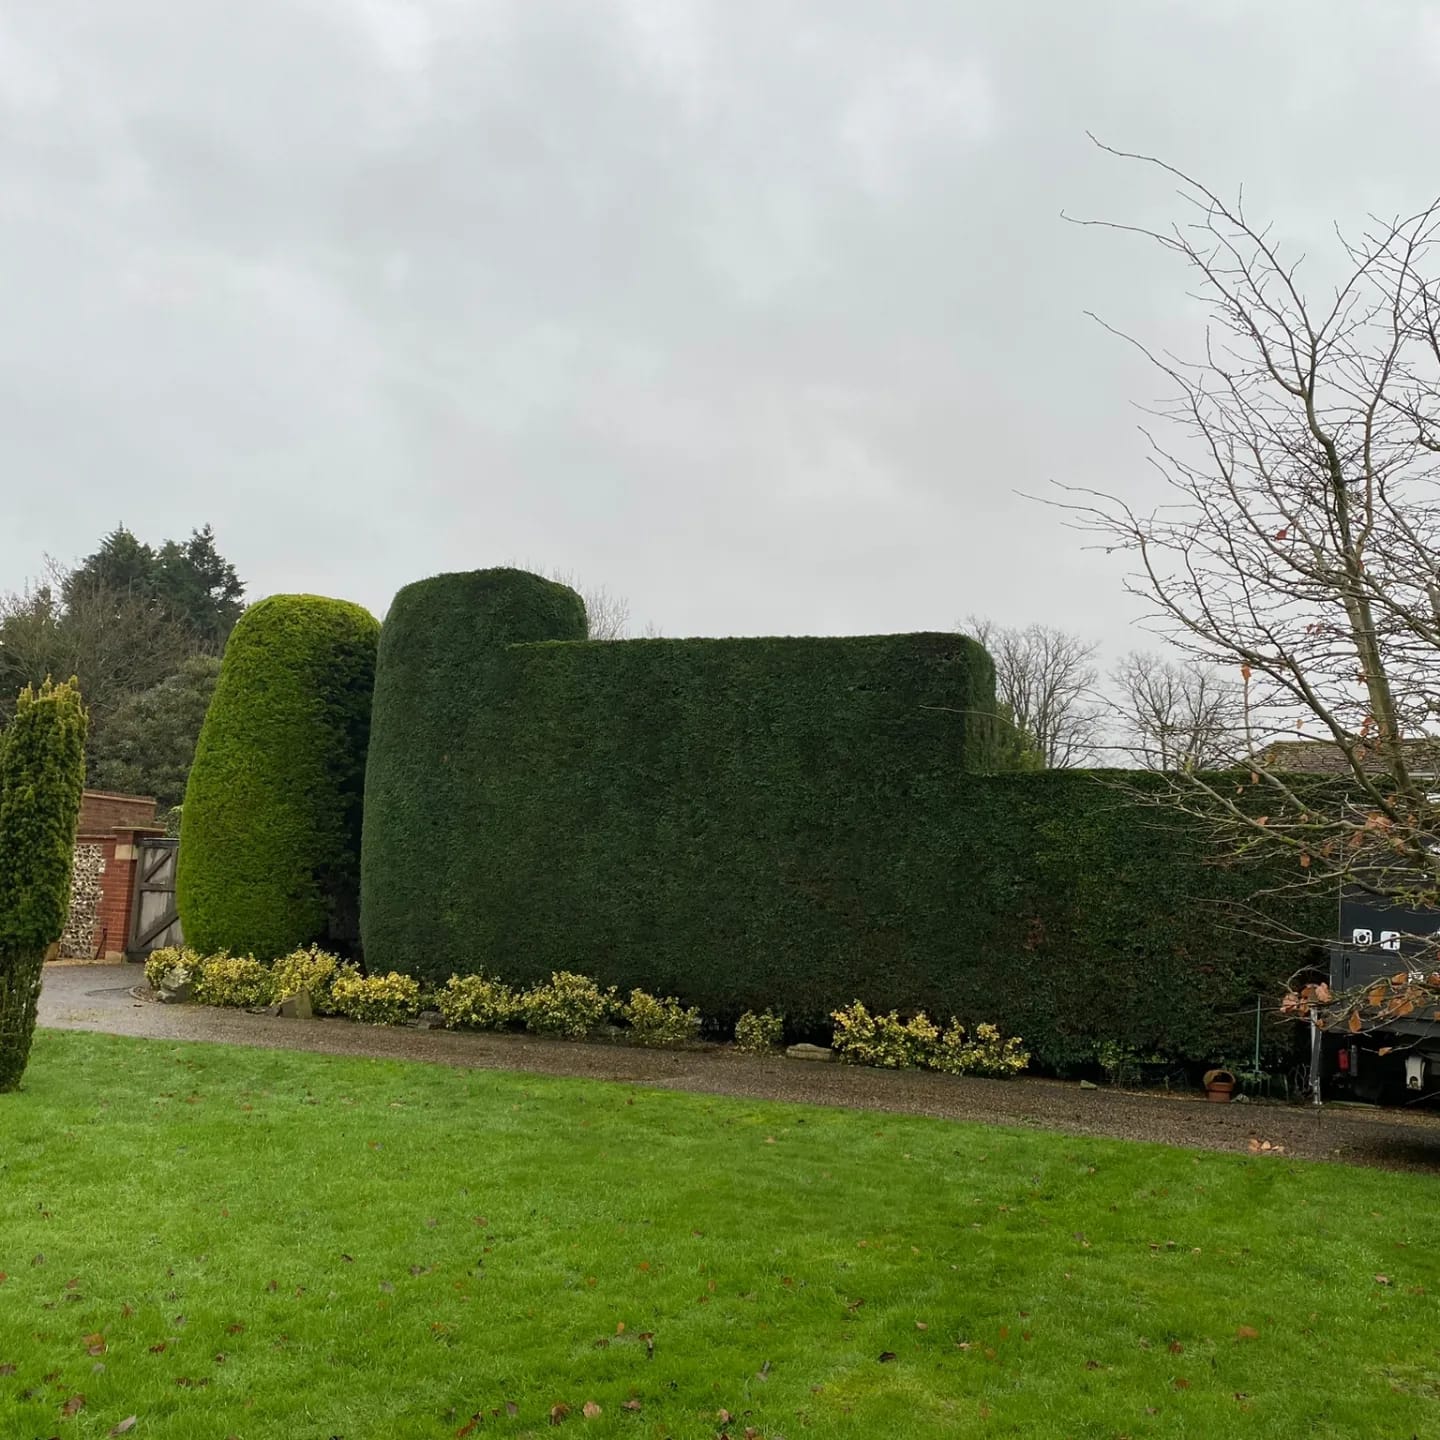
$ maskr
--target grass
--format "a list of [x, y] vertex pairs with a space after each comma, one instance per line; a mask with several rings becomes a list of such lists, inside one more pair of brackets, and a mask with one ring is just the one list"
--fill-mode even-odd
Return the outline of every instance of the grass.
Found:
[[553, 1406], [565, 1432], [594, 1437], [837, 1436], [1403, 1436], [1440, 1434], [1440, 1334], [1435, 1323], [1437, 1185], [1427, 1178], [824, 1109], [724, 1100], [599, 1083], [42, 1031], [23, 1092], [0, 1101], [0, 1436], [104, 1436], [133, 1414], [135, 1440], [549, 1436]]

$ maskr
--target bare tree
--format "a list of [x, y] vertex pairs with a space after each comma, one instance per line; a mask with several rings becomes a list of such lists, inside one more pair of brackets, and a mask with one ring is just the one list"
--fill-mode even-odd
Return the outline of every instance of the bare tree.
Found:
[[1110, 673], [1110, 706], [1119, 726], [1121, 744], [1135, 763], [1147, 769], [1163, 771], [1190, 771], [1224, 766], [1244, 743], [1246, 720], [1241, 686], [1224, 680], [1212, 667], [1173, 661], [1150, 652], [1134, 651], [1123, 657]]
[[[1358, 885], [1385, 899], [1419, 905], [1440, 902], [1435, 732], [1440, 716], [1440, 300], [1440, 200], [1401, 218], [1370, 221], [1358, 238], [1336, 237], [1340, 283], [1316, 297], [1301, 285], [1300, 264], [1246, 208], [1160, 160], [1110, 151], [1157, 169], [1177, 184], [1187, 219], [1165, 230], [1087, 220], [1146, 238], [1180, 261], [1210, 315], [1204, 344], [1189, 361], [1136, 343], [1166, 383], [1170, 395], [1147, 411], [1157, 499], [1142, 506], [1101, 492], [1070, 489], [1062, 501], [1077, 519], [1134, 561], [1129, 588], [1149, 602], [1156, 627], [1193, 660], [1241, 677], [1249, 726], [1221, 755], [1244, 766], [1240, 784], [1195, 770], [1175, 776], [1165, 799], [1209, 825], [1222, 852], [1280, 861], [1297, 887]], [[1345, 782], [1322, 790], [1295, 772], [1273, 740], [1282, 734], [1324, 742]]]
[[1097, 696], [1098, 672], [1094, 662], [1096, 646], [1062, 630], [1049, 626], [1003, 627], [988, 619], [971, 616], [963, 623], [965, 631], [985, 646], [995, 663], [997, 700], [1008, 710], [1020, 732], [1038, 749], [1048, 768], [1067, 768], [1092, 761], [1101, 737], [1103, 715]]
[[609, 641], [624, 639], [628, 634], [630, 616], [628, 599], [611, 592], [602, 586], [592, 586], [581, 590], [588, 618], [588, 639]]

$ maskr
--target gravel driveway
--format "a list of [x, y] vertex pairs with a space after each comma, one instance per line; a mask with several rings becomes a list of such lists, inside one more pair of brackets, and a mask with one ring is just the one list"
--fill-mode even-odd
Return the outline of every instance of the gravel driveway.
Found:
[[1132, 1093], [1041, 1079], [999, 1081], [912, 1072], [883, 1072], [835, 1064], [744, 1056], [724, 1046], [677, 1052], [547, 1040], [525, 1036], [368, 1027], [335, 1019], [291, 1020], [195, 1006], [164, 1006], [131, 993], [145, 982], [138, 966], [60, 963], [46, 968], [39, 1010], [40, 1025], [157, 1039], [212, 1042], [602, 1079], [729, 1096], [850, 1107], [1229, 1151], [1248, 1152], [1252, 1139], [1283, 1147], [1283, 1155], [1395, 1169], [1440, 1172], [1440, 1116], [1412, 1111], [1261, 1103], [1217, 1105], [1189, 1095]]

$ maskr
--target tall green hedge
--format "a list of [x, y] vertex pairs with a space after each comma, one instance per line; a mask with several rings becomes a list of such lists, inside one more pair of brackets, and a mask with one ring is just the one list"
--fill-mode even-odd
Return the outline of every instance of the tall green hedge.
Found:
[[[432, 979], [483, 966], [529, 980], [564, 964], [618, 983], [685, 995], [722, 1017], [759, 1001], [815, 1016], [859, 992], [834, 990], [832, 973], [878, 972], [891, 987], [915, 983], [934, 958], [906, 944], [907, 929], [955, 887], [949, 851], [934, 829], [953, 801], [957, 777], [994, 759], [993, 668], [982, 648], [956, 634], [834, 639], [648, 640], [606, 643], [495, 643], [583, 635], [583, 612], [535, 577], [492, 572], [423, 582], [401, 593], [382, 634], [367, 800], [362, 913], [367, 964]], [[492, 605], [508, 618], [502, 629], [483, 613]]]
[[229, 637], [215, 692], [201, 731], [183, 805], [177, 881], [178, 907], [187, 944], [206, 952], [225, 949], [267, 959], [313, 941], [344, 950], [353, 949], [358, 935], [358, 870], [364, 780], [379, 624], [365, 609], [350, 603], [306, 594], [266, 598], [245, 613]]
[[[437, 977], [455, 951], [471, 953], [465, 927], [479, 896], [464, 872], [464, 856], [475, 843], [474, 828], [486, 820], [475, 808], [476, 777], [490, 760], [484, 737], [491, 710], [504, 705], [503, 676], [495, 661], [507, 645], [521, 642], [584, 641], [588, 626], [582, 597], [566, 586], [510, 567], [436, 576], [401, 588], [395, 597], [381, 633], [374, 699], [373, 735], [366, 781], [366, 818], [362, 863], [362, 929], [368, 968]], [[479, 959], [453, 962], [456, 969], [475, 968]]]
[[71, 684], [53, 685], [47, 681], [39, 690], [23, 690], [12, 722], [0, 737], [0, 1092], [15, 1089], [24, 1073], [31, 1045], [43, 963], [47, 949], [61, 936], [68, 910], [77, 820], [84, 780], [86, 717], [78, 690]]

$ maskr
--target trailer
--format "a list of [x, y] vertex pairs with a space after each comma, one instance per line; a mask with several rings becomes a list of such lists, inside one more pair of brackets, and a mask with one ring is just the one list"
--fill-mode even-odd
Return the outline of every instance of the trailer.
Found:
[[[1440, 1092], [1440, 1021], [1413, 1015], [1386, 1022], [1384, 1028], [1324, 1037], [1316, 1047], [1320, 1067], [1314, 1079], [1317, 1104], [1322, 1091], [1337, 1089], [1360, 1100], [1406, 1102]], [[1338, 993], [1370, 985], [1403, 972], [1420, 980], [1440, 969], [1440, 910], [1409, 908], [1384, 901], [1357, 887], [1349, 887], [1340, 894], [1338, 939], [1330, 948], [1330, 986]]]

